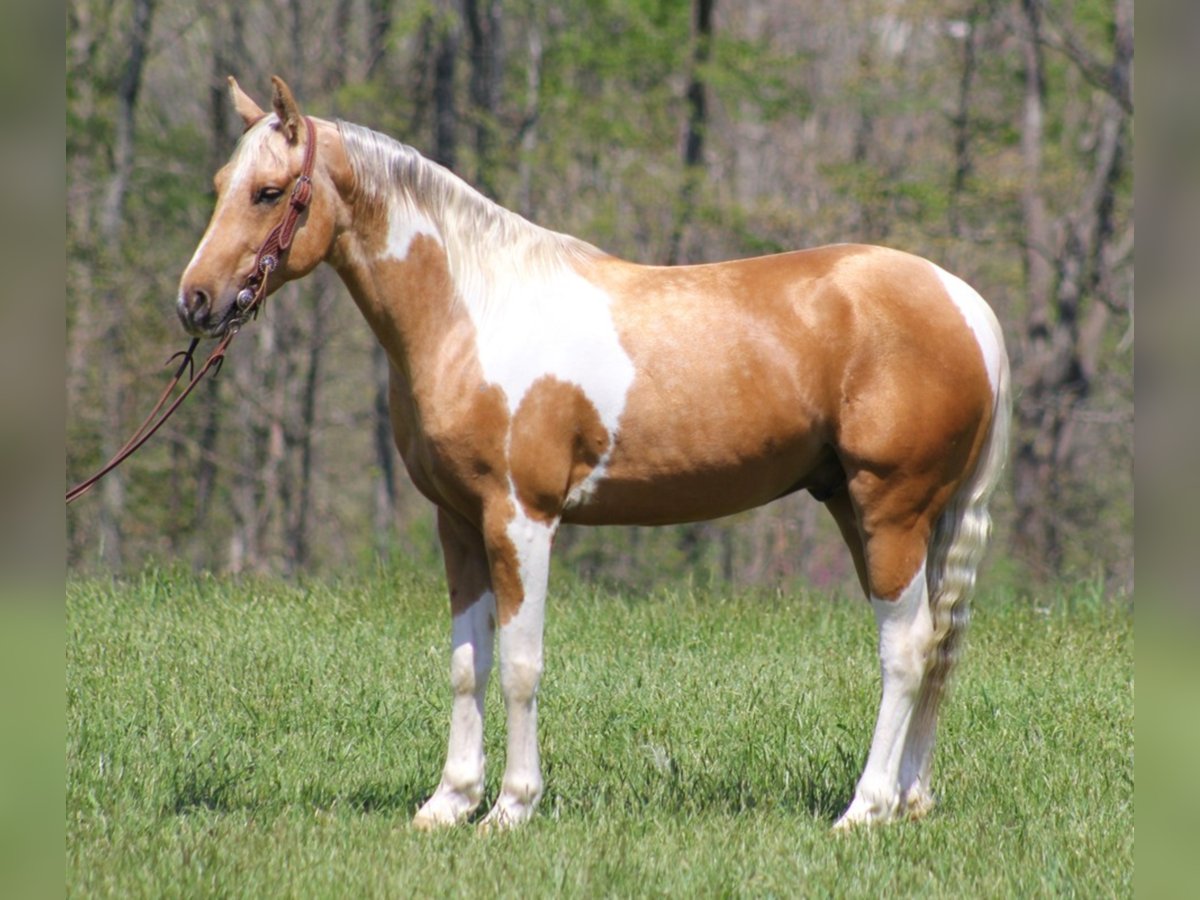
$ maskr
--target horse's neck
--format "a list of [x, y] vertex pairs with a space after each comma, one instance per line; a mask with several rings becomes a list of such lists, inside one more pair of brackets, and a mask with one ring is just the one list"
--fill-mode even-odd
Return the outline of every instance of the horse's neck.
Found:
[[391, 243], [382, 242], [376, 232], [362, 233], [358, 224], [344, 240], [343, 250], [331, 261], [396, 369], [412, 380], [419, 378], [445, 338], [459, 330], [468, 317], [457, 300], [445, 248], [439, 236], [418, 230], [400, 240], [393, 230]]
[[365, 140], [367, 149], [354, 152], [378, 154], [367, 167], [360, 159], [362, 192], [344, 194], [351, 222], [336, 266], [397, 369], [415, 385], [424, 370], [438, 377], [437, 360], [461, 358], [453, 341], [484, 341], [505, 323], [538, 322], [538, 305], [553, 299], [555, 306], [568, 302], [579, 276], [574, 273], [579, 260], [604, 255], [584, 242], [537, 227], [489, 201], [452, 175], [405, 148], [351, 131], [352, 144]]

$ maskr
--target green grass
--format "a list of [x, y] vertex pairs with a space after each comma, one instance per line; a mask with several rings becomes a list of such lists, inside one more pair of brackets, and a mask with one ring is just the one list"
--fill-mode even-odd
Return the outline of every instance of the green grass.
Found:
[[[850, 797], [874, 723], [877, 683], [872, 617], [866, 605], [814, 594], [727, 596], [705, 590], [638, 596], [552, 583], [540, 717], [546, 792], [536, 819], [518, 832], [483, 835], [468, 827], [430, 835], [411, 830], [408, 820], [439, 779], [448, 721], [448, 628], [440, 583], [432, 576], [400, 571], [338, 584], [231, 580], [152, 570], [126, 583], [72, 579], [67, 588], [66, 889], [71, 896], [882, 896], [1129, 896], [1133, 872], [1133, 633], [1131, 612], [1080, 587], [1035, 607], [999, 592], [979, 598], [963, 665], [946, 709], [935, 776], [942, 805], [925, 821], [835, 835], [829, 825]], [[488, 697], [488, 801], [496, 795], [503, 762], [502, 708], [495, 678]]]

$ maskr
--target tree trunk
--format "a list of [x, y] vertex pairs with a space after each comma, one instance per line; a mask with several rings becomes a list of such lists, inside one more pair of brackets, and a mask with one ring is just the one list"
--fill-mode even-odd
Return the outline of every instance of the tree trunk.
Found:
[[476, 160], [474, 185], [485, 194], [494, 198], [496, 194], [493, 178], [495, 118], [499, 103], [499, 42], [500, 16], [498, 0], [463, 0], [463, 15], [469, 40], [469, 55], [471, 66], [469, 85], [469, 95], [472, 107], [470, 117], [474, 124], [474, 137]]
[[[1022, 207], [1026, 238], [1027, 317], [1017, 380], [1022, 390], [1016, 408], [1017, 428], [1013, 464], [1014, 494], [1017, 522], [1013, 531], [1016, 550], [1038, 573], [1057, 574], [1063, 566], [1064, 491], [1075, 461], [1077, 415], [1091, 393], [1111, 309], [1122, 305], [1110, 292], [1109, 248], [1114, 228], [1112, 217], [1116, 187], [1127, 168], [1126, 135], [1129, 121], [1119, 94], [1106, 97], [1090, 143], [1093, 147], [1091, 181], [1074, 210], [1053, 224], [1047, 212], [1041, 180], [1044, 125], [1043, 9], [1040, 0], [1022, 0], [1025, 89], [1021, 141], [1024, 172]], [[1132, 16], [1120, 13], [1127, 0], [1119, 0], [1110, 84], [1128, 84], [1132, 77]]]
[[457, 168], [457, 134], [458, 116], [455, 98], [455, 73], [459, 39], [458, 24], [448, 15], [439, 25], [440, 30], [434, 64], [434, 160], [452, 170]]
[[331, 283], [327, 272], [317, 274], [311, 297], [310, 315], [305, 337], [307, 353], [304, 375], [300, 391], [294, 442], [298, 451], [297, 470], [293, 473], [295, 498], [288, 524], [287, 552], [290, 557], [293, 570], [302, 570], [310, 561], [311, 518], [313, 485], [313, 465], [315, 450], [316, 417], [322, 360], [324, 355], [326, 330], [325, 323], [326, 313], [336, 289]]
[[[113, 171], [102, 203], [99, 226], [106, 268], [113, 272], [120, 271], [122, 256], [123, 220], [134, 158], [135, 113], [146, 59], [154, 5], [153, 0], [134, 0], [126, 61], [117, 86], [117, 108], [113, 146]], [[100, 539], [104, 564], [116, 570], [123, 562], [123, 529], [121, 525], [125, 508], [124, 474], [117, 469], [101, 482]], [[125, 423], [126, 386], [120, 376], [107, 379], [104, 398], [104, 420], [103, 457], [109, 458], [121, 444]], [[122, 323], [124, 319], [124, 296], [110, 287], [107, 291], [102, 306], [106, 320], [100, 343], [112, 354], [113, 372], [123, 371], [124, 347]]]
[[543, 55], [540, 24], [535, 20], [529, 24], [526, 37], [529, 58], [526, 76], [526, 91], [525, 110], [520, 133], [520, 155], [518, 165], [518, 212], [529, 220], [535, 217], [535, 206], [532, 189], [534, 158], [538, 141], [538, 120], [540, 112], [542, 63]]
[[379, 557], [386, 559], [393, 553], [397, 537], [397, 504], [398, 496], [396, 467], [395, 463], [396, 453], [390, 419], [388, 396], [390, 373], [390, 365], [382, 345], [376, 342], [372, 349], [373, 378], [375, 389], [372, 418], [375, 455], [379, 473], [374, 485], [374, 529], [376, 552]]
[[369, 0], [368, 5], [369, 14], [368, 31], [368, 54], [367, 77], [369, 81], [374, 79], [380, 71], [387, 53], [387, 42], [392, 26], [392, 0]]
[[684, 244], [687, 232], [695, 215], [696, 193], [704, 174], [703, 156], [708, 117], [708, 96], [704, 70], [710, 57], [713, 37], [713, 13], [716, 0], [693, 0], [694, 31], [690, 77], [686, 95], [687, 116], [683, 146], [683, 160], [684, 174], [679, 211], [671, 234], [667, 262], [668, 266], [689, 261]]
[[[227, 4], [228, 22], [224, 21], [219, 8], [215, 8], [212, 25], [215, 37], [212, 52], [212, 67], [209, 97], [210, 145], [208, 170], [216, 172], [228, 157], [237, 137], [230, 123], [228, 88], [226, 78], [237, 70], [239, 62], [247, 57], [244, 35], [244, 21], [240, 3]], [[219, 476], [217, 449], [223, 425], [222, 380], [216, 377], [197, 387], [197, 399], [201, 408], [200, 417], [204, 421], [199, 438], [198, 457], [193, 467], [196, 474], [194, 511], [190, 527], [194, 534], [204, 536]]]
[[963, 230], [960, 207], [973, 167], [971, 155], [971, 111], [973, 90], [977, 67], [977, 56], [981, 18], [990, 0], [977, 0], [968, 14], [967, 29], [963, 39], [963, 55], [956, 109], [952, 119], [955, 165], [948, 214], [951, 233], [961, 237]]
[[135, 112], [145, 64], [155, 0], [133, 0], [131, 31], [128, 43], [128, 54], [117, 88], [117, 118], [115, 124], [113, 147], [114, 170], [108, 185], [99, 223], [101, 232], [110, 241], [118, 240], [122, 230], [122, 221], [134, 157]]
[[329, 71], [329, 77], [325, 87], [327, 92], [334, 93], [349, 82], [350, 76], [348, 53], [344, 51], [350, 44], [350, 37], [353, 18], [353, 0], [336, 0], [334, 11], [333, 34], [333, 46], [338, 49], [332, 54]]

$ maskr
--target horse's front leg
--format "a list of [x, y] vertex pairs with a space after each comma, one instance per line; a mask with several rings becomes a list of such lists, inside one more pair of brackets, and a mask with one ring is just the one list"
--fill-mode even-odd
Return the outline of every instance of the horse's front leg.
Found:
[[461, 823], [476, 809], [483, 796], [485, 761], [483, 750], [484, 706], [487, 683], [492, 665], [496, 609], [484, 540], [478, 529], [455, 514], [440, 510], [438, 524], [448, 582], [452, 615], [451, 679], [453, 699], [447, 756], [439, 787], [414, 817], [414, 826], [425, 829]]
[[502, 828], [520, 824], [532, 816], [543, 790], [537, 734], [537, 693], [543, 666], [543, 625], [551, 546], [557, 523], [541, 521], [526, 515], [515, 498], [498, 517], [485, 524], [499, 623], [499, 671], [507, 718], [507, 760], [500, 793], [482, 826]]

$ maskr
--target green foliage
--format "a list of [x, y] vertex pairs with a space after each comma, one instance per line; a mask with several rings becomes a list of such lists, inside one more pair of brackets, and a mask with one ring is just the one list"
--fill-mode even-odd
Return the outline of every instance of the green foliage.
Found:
[[[547, 789], [539, 814], [522, 832], [483, 837], [468, 827], [431, 835], [413, 832], [407, 823], [440, 774], [448, 712], [445, 601], [434, 573], [403, 567], [379, 570], [369, 579], [279, 581], [192, 576], [181, 569], [149, 569], [126, 581], [72, 580], [67, 585], [66, 712], [66, 883], [68, 896], [185, 895], [426, 896], [717, 895], [957, 896], [1124, 895], [1132, 890], [1133, 626], [1128, 609], [1105, 600], [1094, 585], [1063, 586], [1034, 605], [989, 591], [978, 601], [962, 669], [944, 715], [936, 774], [942, 805], [924, 822], [837, 835], [828, 826], [849, 797], [869, 739], [878, 688], [871, 616], [865, 606], [820, 596], [665, 589], [652, 594], [612, 593], [558, 578], [552, 586], [540, 720]], [[488, 699], [488, 801], [497, 794], [503, 759], [502, 707], [494, 683]]]
[[735, 107], [744, 105], [757, 112], [767, 121], [775, 121], [785, 116], [798, 117], [813, 112], [812, 101], [807, 90], [799, 82], [799, 75], [812, 60], [793, 54], [780, 53], [764, 42], [745, 39], [719, 32], [714, 36], [712, 60], [697, 72], [708, 86], [714, 97]]

